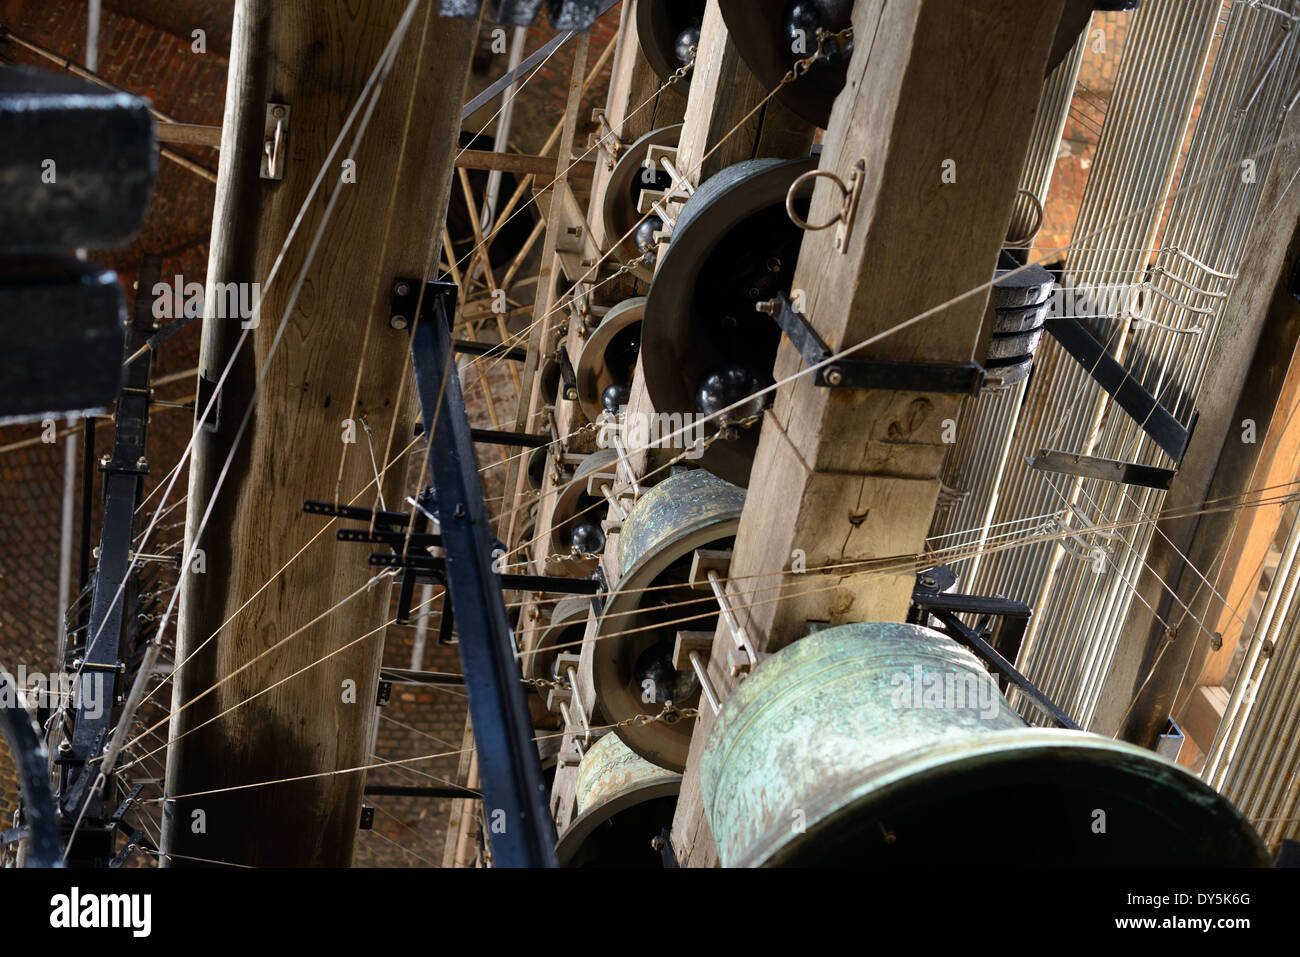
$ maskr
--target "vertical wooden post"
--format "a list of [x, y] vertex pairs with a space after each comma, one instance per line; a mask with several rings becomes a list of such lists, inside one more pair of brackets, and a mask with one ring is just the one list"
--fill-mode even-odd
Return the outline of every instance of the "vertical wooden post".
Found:
[[[1062, 3], [1021, 0], [961, 5], [931, 0], [899, 5], [859, 0], [853, 15], [855, 53], [826, 134], [820, 168], [845, 180], [860, 161], [867, 177], [843, 252], [834, 249], [832, 229], [806, 235], [794, 279], [810, 321], [833, 350], [891, 333], [855, 356], [901, 362], [970, 362], [978, 342], [988, 289], [968, 292], [990, 281], [1013, 208], [1018, 175], [1035, 116], [1037, 96]], [[760, 652], [776, 650], [803, 636], [806, 622], [903, 620], [914, 582], [913, 571], [869, 578], [815, 574], [816, 567], [918, 553], [931, 520], [943, 454], [942, 423], [955, 418], [961, 399], [954, 395], [818, 388], [805, 376], [781, 388], [763, 426], [753, 473], [764, 479], [751, 485], [728, 576], [741, 621]], [[699, 793], [698, 768], [713, 716], [705, 705], [697, 722], [673, 831], [674, 851], [686, 865], [707, 865], [717, 859]], [[722, 622], [715, 637], [708, 674], [723, 697], [733, 683], [724, 662], [734, 641]], [[841, 193], [823, 181], [815, 193], [809, 221], [826, 222], [841, 205]], [[783, 342], [775, 368], [778, 382], [805, 366], [789, 342]], [[801, 575], [788, 571], [796, 549], [810, 571]], [[914, 325], [890, 332], [899, 323], [937, 307], [937, 311]]]
[[[347, 865], [352, 857], [364, 775], [347, 770], [367, 765], [388, 590], [385, 582], [346, 600], [372, 577], [363, 552], [340, 545], [329, 530], [309, 545], [323, 520], [301, 514], [303, 498], [334, 498], [334, 464], [346, 452], [341, 495], [346, 502], [376, 477], [367, 452], [341, 444], [346, 419], [364, 414], [376, 437], [394, 434], [394, 455], [411, 440], [413, 391], [396, 392], [409, 358], [408, 335], [390, 326], [390, 297], [395, 276], [426, 274], [428, 238], [441, 236], [464, 84], [476, 30], [475, 22], [440, 18], [432, 2], [418, 5], [357, 152], [349, 156], [350, 134], [334, 158], [274, 284], [263, 296], [260, 323], [238, 356], [222, 392], [217, 431], [200, 430], [190, 473], [187, 543], [203, 549], [204, 570], [188, 575], [182, 599], [166, 788], [165, 843], [175, 865], [194, 857], [250, 865]], [[208, 283], [263, 283], [317, 173], [407, 6], [405, 0], [328, 0], [308, 5], [242, 0], [237, 4]], [[345, 183], [266, 377], [249, 429], [237, 446], [233, 443], [325, 206], [348, 161], [355, 178]], [[200, 374], [211, 383], [226, 366], [241, 331], [239, 319], [205, 319]], [[290, 106], [283, 180], [260, 179], [267, 109], [272, 102]], [[398, 501], [405, 468], [399, 462], [381, 481], [388, 503]], [[230, 468], [201, 536], [197, 527], [229, 456]], [[294, 783], [240, 787], [325, 772]], [[301, 632], [262, 658], [263, 653], [301, 628]], [[358, 504], [373, 504], [374, 488]]]

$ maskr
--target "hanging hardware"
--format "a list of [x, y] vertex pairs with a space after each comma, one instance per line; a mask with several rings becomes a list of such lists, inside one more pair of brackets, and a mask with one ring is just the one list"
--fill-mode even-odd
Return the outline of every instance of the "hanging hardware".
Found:
[[[1044, 693], [1015, 668], [1011, 661], [1016, 655], [1033, 610], [1024, 603], [1003, 598], [945, 593], [942, 589], [955, 586], [956, 575], [943, 565], [920, 573], [912, 595], [912, 605], [907, 621], [914, 624], [925, 624], [929, 616], [941, 622], [941, 631], [968, 648], [1002, 676], [1002, 691], [1013, 685], [1063, 728], [1081, 730], [1079, 726]], [[980, 622], [976, 628], [972, 628], [956, 616], [963, 614], [979, 616]], [[1001, 619], [995, 630], [992, 619]], [[997, 648], [1006, 649], [1007, 655], [1002, 654]]]
[[[814, 374], [814, 384], [821, 387], [853, 389], [864, 389], [976, 395], [985, 383], [985, 371], [977, 364], [931, 363], [912, 363], [854, 358], [842, 358], [820, 368]], [[782, 292], [774, 299], [757, 303], [755, 307], [759, 312], [772, 316], [809, 366], [819, 366], [834, 355], [806, 318], [794, 308], [788, 296]]]
[[1038, 455], [1028, 461], [1032, 469], [1060, 474], [1067, 474], [1168, 491], [1177, 472], [1174, 470], [1115, 460], [1052, 450], [1040, 450]]
[[693, 554], [688, 582], [694, 588], [708, 587], [712, 590], [726, 625], [736, 646], [734, 650], [728, 652], [728, 666], [733, 678], [753, 670], [762, 659], [746, 630], [738, 620], [723, 576], [728, 573], [732, 556], [732, 552], [698, 548]]
[[1186, 450], [1196, 418], [1186, 427], [1155, 398], [1076, 318], [1049, 318], [1044, 325], [1059, 343], [1142, 429], [1176, 464], [1180, 462]]
[[[819, 231], [836, 225], [833, 247], [843, 255], [847, 252], [848, 238], [852, 230], [858, 204], [865, 179], [865, 160], [859, 159], [853, 165], [847, 184], [836, 174], [828, 170], [814, 169], [801, 174], [791, 183], [786, 195], [785, 204], [787, 215], [795, 225], [806, 231]], [[796, 195], [803, 183], [818, 177], [827, 178], [838, 187], [842, 195], [840, 210], [826, 223], [818, 225], [810, 224], [797, 214], [794, 208]]]
[[1024, 236], [1013, 240], [1008, 238], [1003, 244], [1003, 248], [1027, 248], [1031, 245], [1034, 238], [1042, 227], [1044, 216], [1043, 206], [1037, 195], [1033, 192], [1023, 188], [1018, 188], [1017, 195], [1026, 195], [1033, 204], [1035, 209], [1035, 217], [1032, 227], [1027, 229]]
[[283, 180], [290, 109], [287, 104], [268, 103], [266, 109], [260, 175], [262, 179]]
[[721, 708], [721, 704], [707, 672], [706, 660], [711, 651], [714, 633], [706, 631], [681, 631], [676, 634], [672, 659], [673, 667], [679, 671], [693, 670], [700, 683], [703, 694], [714, 714], [718, 714]]

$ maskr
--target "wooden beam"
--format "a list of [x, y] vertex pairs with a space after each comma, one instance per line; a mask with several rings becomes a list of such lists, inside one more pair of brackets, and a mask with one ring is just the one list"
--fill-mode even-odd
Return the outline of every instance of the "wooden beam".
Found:
[[[991, 280], [1014, 204], [1020, 163], [1026, 152], [1048, 53], [1063, 3], [1022, 0], [960, 5], [934, 0], [902, 4], [858, 0], [853, 17], [856, 51], [825, 137], [820, 168], [845, 180], [860, 161], [867, 177], [844, 252], [834, 249], [832, 229], [806, 235], [794, 279], [810, 321], [833, 350], [890, 333], [856, 356], [902, 362], [970, 362], [978, 343], [988, 289], [966, 294]], [[961, 401], [952, 395], [818, 389], [807, 374], [780, 389], [763, 426], [753, 474], [764, 476], [749, 491], [728, 576], [741, 622], [760, 652], [773, 652], [804, 635], [806, 622], [901, 621], [907, 612], [915, 572], [864, 578], [814, 576], [816, 566], [920, 553], [939, 490], [943, 422], [955, 418]], [[696, 726], [673, 829], [677, 859], [695, 867], [717, 860], [699, 792], [699, 762], [713, 716], [705, 705]], [[720, 622], [708, 668], [713, 685], [724, 699], [734, 683], [724, 663], [734, 639]], [[809, 221], [825, 222], [840, 203], [839, 193], [823, 181], [815, 192]], [[774, 369], [778, 381], [801, 370], [803, 361], [784, 341]], [[794, 550], [802, 550], [809, 573], [788, 573]], [[937, 307], [938, 311], [914, 325], [891, 332], [898, 323]], [[956, 180], [944, 183], [945, 167]]]
[[[1300, 356], [1300, 306], [1285, 291], [1289, 270], [1300, 250], [1300, 190], [1293, 189], [1293, 174], [1300, 162], [1300, 111], [1293, 110], [1282, 128], [1278, 147], [1262, 183], [1258, 209], [1224, 313], [1233, 322], [1225, 323], [1201, 390], [1196, 429], [1163, 507], [1165, 511], [1193, 512], [1202, 502], [1294, 480], [1300, 468]], [[1280, 510], [1275, 507], [1161, 519], [1138, 584], [1138, 600], [1131, 605], [1094, 724], [1096, 730], [1152, 747], [1174, 707], [1190, 661], [1196, 678], [1212, 652], [1212, 638], [1196, 624], [1204, 619], [1210, 633], [1220, 632], [1229, 659], [1258, 582], [1260, 560], [1271, 542]], [[1159, 619], [1183, 621], [1175, 643], [1161, 654], [1167, 639]], [[1243, 442], [1243, 421], [1253, 420], [1256, 442]], [[1201, 576], [1222, 568], [1213, 592]], [[1206, 676], [1207, 684], [1217, 684], [1223, 675]], [[1177, 592], [1176, 601], [1165, 582]]]
[[221, 126], [213, 126], [172, 122], [159, 122], [156, 127], [156, 137], [161, 142], [166, 142], [199, 145], [220, 148], [222, 130]]
[[[547, 184], [556, 177], [557, 169], [557, 160], [551, 157], [466, 149], [459, 152], [455, 158], [455, 167], [482, 170], [499, 170], [521, 174], [530, 174], [542, 177]], [[567, 178], [588, 181], [594, 173], [596, 164], [590, 160], [580, 160], [567, 165]]]
[[[237, 356], [221, 397], [218, 429], [198, 431], [190, 476], [186, 544], [202, 547], [206, 569], [186, 577], [177, 641], [177, 660], [167, 778], [166, 850], [190, 857], [252, 865], [345, 866], [352, 860], [364, 775], [346, 770], [369, 764], [383, 629], [389, 606], [388, 580], [365, 590], [372, 573], [362, 552], [339, 546], [321, 518], [302, 515], [303, 498], [333, 499], [342, 455], [341, 498], [348, 502], [375, 478], [358, 419], [365, 415], [382, 462], [389, 433], [394, 457], [411, 440], [413, 390], [397, 391], [410, 362], [408, 336], [390, 326], [390, 297], [396, 276], [422, 277], [437, 254], [427, 243], [441, 234], [464, 85], [476, 33], [475, 21], [439, 18], [434, 3], [418, 5], [359, 147], [351, 153], [352, 133], [332, 160], [273, 286], [263, 291], [260, 323]], [[327, 0], [310, 4], [239, 0], [236, 11], [208, 282], [263, 283], [322, 164], [403, 13], [406, 0]], [[340, 185], [338, 199], [266, 377], [247, 435], [233, 443], [331, 192], [339, 182], [345, 158], [355, 163], [355, 181]], [[268, 102], [291, 108], [283, 181], [259, 178]], [[238, 320], [204, 321], [200, 375], [213, 382], [231, 358], [241, 331]], [[400, 458], [380, 483], [389, 506], [399, 502], [407, 462]], [[341, 443], [346, 419], [352, 420], [360, 446]], [[229, 456], [230, 472], [217, 497], [213, 489]], [[212, 514], [200, 536], [196, 524], [209, 506]], [[357, 504], [374, 504], [373, 487]], [[306, 780], [261, 786], [305, 774]]]

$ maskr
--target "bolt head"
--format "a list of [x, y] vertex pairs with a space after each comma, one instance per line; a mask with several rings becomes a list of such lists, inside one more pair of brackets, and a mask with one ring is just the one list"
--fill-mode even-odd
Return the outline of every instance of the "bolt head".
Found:
[[401, 296], [405, 296], [409, 294], [409, 284], [405, 282], [397, 282], [394, 287], [394, 294]]
[[407, 318], [401, 315], [392, 315], [390, 318], [390, 326], [395, 329], [400, 330], [407, 328], [408, 324]]
[[843, 376], [841, 370], [835, 367], [831, 367], [825, 371], [825, 379], [831, 386], [837, 386], [841, 384], [843, 380]]

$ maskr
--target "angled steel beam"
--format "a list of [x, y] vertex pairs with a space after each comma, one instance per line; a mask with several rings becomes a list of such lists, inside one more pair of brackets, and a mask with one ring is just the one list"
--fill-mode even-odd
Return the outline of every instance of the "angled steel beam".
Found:
[[[446, 283], [426, 283], [423, 292], [424, 307], [412, 333], [412, 356], [425, 433], [429, 438], [429, 466], [437, 496], [439, 527], [446, 558], [445, 576], [458, 631], [458, 641], [477, 750], [486, 828], [496, 866], [556, 866], [555, 833], [499, 577], [492, 569], [492, 535], [455, 360], [450, 328], [456, 300], [456, 286]], [[414, 291], [421, 287], [416, 280], [398, 280]]]

